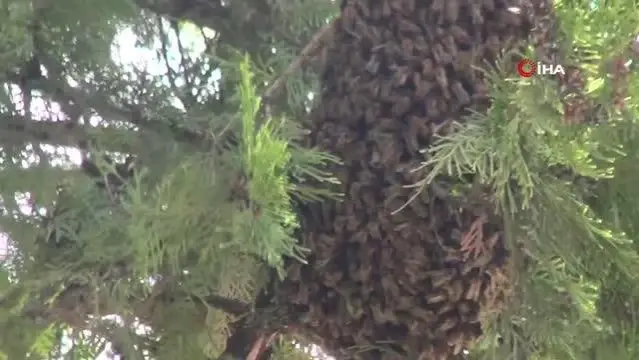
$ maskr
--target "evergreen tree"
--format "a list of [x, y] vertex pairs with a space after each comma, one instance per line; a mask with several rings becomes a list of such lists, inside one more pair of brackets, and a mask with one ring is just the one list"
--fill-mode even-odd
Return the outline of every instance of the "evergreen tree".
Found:
[[[318, 344], [338, 358], [381, 359], [634, 359], [637, 355], [637, 229], [637, 113], [638, 9], [634, 1], [474, 1], [346, 0], [339, 4], [307, 0], [175, 1], [138, 0], [109, 2], [65, 0], [56, 2], [4, 0], [0, 32], [2, 95], [0, 197], [2, 204], [1, 230], [8, 236], [11, 253], [4, 261], [0, 285], [0, 359], [94, 359], [107, 348], [125, 359], [310, 359], [307, 344]], [[566, 76], [519, 78], [514, 65], [523, 58], [565, 66]], [[157, 66], [127, 65], [134, 48], [116, 49], [127, 38], [154, 55]]]
[[[317, 166], [331, 159], [327, 156], [287, 145], [299, 132], [297, 121], [306, 111], [308, 82], [302, 76], [279, 101], [271, 101], [273, 116], [267, 121], [258, 111], [261, 107], [256, 93], [288, 66], [292, 58], [335, 9], [306, 2], [271, 4], [246, 2], [231, 4], [187, 4], [71, 1], [53, 4], [18, 1], [3, 3], [9, 11], [2, 23], [3, 83], [2, 172], [3, 230], [9, 234], [14, 254], [3, 271], [1, 350], [8, 359], [59, 358], [65, 350], [77, 358], [93, 359], [106, 340], [127, 357], [215, 359], [226, 350], [230, 356], [246, 355], [259, 336], [248, 323], [255, 322], [258, 293], [283, 272], [283, 255], [300, 260], [305, 254], [293, 237], [298, 224], [290, 203], [292, 198], [318, 198], [329, 192], [305, 186], [301, 181], [328, 178]], [[113, 48], [132, 38], [139, 47], [156, 51], [157, 65], [146, 68], [121, 63], [134, 48]], [[274, 339], [285, 351], [291, 340]], [[119, 323], [106, 319], [103, 315], [118, 315]], [[149, 328], [145, 334], [136, 334], [134, 329]], [[60, 349], [67, 346], [72, 339], [74, 350]]]

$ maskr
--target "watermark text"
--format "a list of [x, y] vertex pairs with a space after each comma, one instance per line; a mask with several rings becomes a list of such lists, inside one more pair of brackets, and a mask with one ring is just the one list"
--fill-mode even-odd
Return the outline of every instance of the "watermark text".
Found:
[[554, 64], [549, 64], [541, 62], [535, 62], [529, 59], [523, 59], [517, 63], [517, 70], [518, 74], [522, 77], [528, 78], [534, 75], [565, 75], [565, 70], [562, 65]]

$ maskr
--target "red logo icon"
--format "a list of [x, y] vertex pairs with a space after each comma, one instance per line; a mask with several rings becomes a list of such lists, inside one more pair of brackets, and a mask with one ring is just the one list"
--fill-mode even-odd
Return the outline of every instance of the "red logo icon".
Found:
[[522, 59], [522, 60], [518, 62], [517, 67], [518, 74], [522, 77], [526, 77], [526, 78], [530, 77], [536, 73], [537, 69], [537, 65], [532, 61], [528, 59]]

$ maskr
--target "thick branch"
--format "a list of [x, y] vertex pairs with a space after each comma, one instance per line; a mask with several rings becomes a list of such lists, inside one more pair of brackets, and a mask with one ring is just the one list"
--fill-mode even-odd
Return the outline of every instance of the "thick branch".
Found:
[[153, 0], [135, 0], [135, 3], [142, 8], [147, 9], [160, 15], [171, 17], [177, 19], [187, 19], [200, 26], [211, 28], [217, 28], [231, 17], [230, 7], [222, 5], [222, 1], [218, 0], [207, 1], [195, 0], [171, 0], [167, 1]]
[[[32, 299], [22, 310], [23, 315], [35, 320], [40, 319], [63, 322], [75, 328], [82, 329], [86, 328], [89, 317], [94, 314], [95, 309], [99, 309], [101, 315], [120, 313], [118, 309], [114, 307], [118, 306], [109, 298], [109, 294], [97, 292], [89, 286], [83, 285], [70, 285], [56, 297], [52, 304], [47, 304], [49, 295]], [[241, 301], [212, 294], [205, 297], [196, 297], [180, 290], [171, 291], [170, 287], [161, 288], [142, 300], [135, 298], [130, 300], [129, 307], [134, 310], [134, 315], [146, 322], [153, 323], [151, 310], [161, 303], [170, 303], [176, 301], [180, 298], [190, 298], [194, 301], [199, 302], [204, 301], [206, 305], [237, 316], [247, 314], [251, 309], [249, 305]], [[17, 293], [21, 291], [17, 288], [0, 299], [0, 306], [14, 307], [13, 301], [18, 299], [10, 294]]]
[[72, 122], [52, 121], [35, 121], [18, 116], [2, 117], [0, 124], [0, 143], [8, 145], [23, 145], [29, 143], [39, 143], [60, 146], [76, 147], [81, 144], [86, 143], [94, 139], [118, 139], [113, 144], [113, 151], [132, 152], [131, 140], [140, 136], [131, 130], [121, 129], [111, 127], [105, 128], [100, 128], [78, 125]]
[[228, 298], [213, 294], [211, 294], [202, 299], [210, 306], [223, 310], [231, 314], [237, 315], [241, 315], [249, 312], [251, 309], [249, 305], [238, 300]]
[[[190, 21], [197, 25], [215, 30], [223, 36], [232, 34], [255, 40], [260, 38], [264, 30], [272, 30], [272, 20], [270, 16], [271, 9], [268, 1], [260, 0], [225, 2], [218, 0], [134, 0], [139, 7], [170, 18]], [[228, 44], [228, 41], [223, 41]]]

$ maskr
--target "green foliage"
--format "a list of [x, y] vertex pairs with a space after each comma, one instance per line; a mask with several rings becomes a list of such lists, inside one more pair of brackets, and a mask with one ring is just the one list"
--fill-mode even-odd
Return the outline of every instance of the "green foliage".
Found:
[[[624, 290], [636, 288], [639, 259], [637, 248], [639, 234], [636, 230], [637, 192], [637, 118], [636, 97], [631, 98], [624, 113], [614, 110], [610, 102], [613, 84], [606, 74], [611, 70], [601, 65], [613, 54], [619, 54], [637, 34], [636, 10], [629, 11], [626, 2], [606, 2], [606, 7], [588, 11], [586, 6], [564, 1], [556, 4], [573, 61], [587, 70], [589, 94], [604, 110], [606, 123], [596, 126], [564, 125], [557, 91], [552, 78], [512, 79], [508, 70], [499, 67], [487, 72], [493, 104], [487, 114], [474, 114], [451, 135], [440, 139], [434, 147], [425, 150], [426, 158], [422, 170], [426, 172], [425, 179], [416, 186], [423, 188], [442, 175], [458, 177], [473, 173], [479, 183], [490, 185], [495, 206], [503, 216], [509, 241], [519, 268], [516, 296], [513, 304], [503, 316], [487, 328], [487, 334], [474, 351], [474, 357], [485, 359], [533, 359], [546, 360], [619, 358], [628, 359], [636, 357], [635, 324], [629, 320], [636, 311], [636, 290]], [[636, 84], [637, 76], [631, 76], [630, 82]]]
[[[308, 198], [318, 194], [316, 190], [305, 193], [305, 188], [293, 185], [287, 174], [298, 174], [296, 180], [302, 181], [311, 179], [300, 178], [301, 174], [312, 174], [314, 170], [333, 160], [330, 156], [299, 148], [293, 148], [289, 145], [291, 139], [283, 136], [282, 128], [287, 124], [284, 119], [278, 123], [269, 118], [258, 127], [255, 120], [258, 114], [261, 104], [252, 84], [252, 74], [249, 68], [249, 58], [240, 63], [241, 83], [240, 89], [242, 117], [242, 157], [244, 169], [248, 177], [248, 195], [251, 200], [251, 211], [254, 216], [249, 216], [247, 223], [240, 224], [240, 228], [245, 228], [246, 224], [254, 224], [248, 226], [250, 234], [246, 234], [245, 238], [256, 238], [254, 247], [260, 250], [262, 258], [271, 266], [276, 268], [283, 276], [282, 254], [303, 261], [304, 249], [297, 246], [297, 240], [294, 236], [298, 226], [295, 213], [291, 207], [292, 195], [301, 198]], [[279, 224], [277, 228], [269, 228], [269, 223]], [[281, 239], [281, 243], [277, 244], [268, 239]], [[321, 194], [330, 195], [330, 193], [317, 188]], [[293, 156], [292, 150], [296, 151], [298, 156]], [[313, 176], [311, 180], [318, 180], [318, 176]], [[328, 177], [323, 179], [335, 182]]]
[[[290, 162], [291, 158], [287, 141], [276, 137], [275, 128], [271, 119], [267, 119], [265, 123], [257, 129], [255, 121], [260, 108], [260, 102], [252, 85], [251, 75], [248, 58], [240, 64], [241, 80], [240, 92], [242, 108], [242, 155], [243, 165], [246, 170], [248, 179], [248, 194], [255, 220], [248, 238], [260, 237], [255, 241], [256, 248], [261, 250], [262, 256], [268, 264], [283, 272], [282, 254], [302, 260], [302, 249], [296, 245], [297, 240], [293, 236], [297, 228], [296, 217], [291, 208], [289, 193], [288, 179], [283, 175], [286, 167]], [[280, 239], [281, 243], [273, 245], [272, 249], [266, 246], [268, 239]], [[270, 221], [281, 225], [277, 228], [269, 229], [267, 225]]]
[[[148, 296], [153, 288], [137, 280], [161, 276], [165, 278], [180, 278], [180, 287], [186, 292], [202, 299], [210, 293], [251, 304], [267, 277], [269, 265], [282, 274], [282, 256], [296, 257], [302, 262], [304, 253], [293, 236], [298, 226], [292, 207], [292, 198], [317, 199], [330, 193], [325, 190], [291, 183], [290, 179], [334, 181], [319, 169], [332, 160], [330, 156], [289, 145], [294, 136], [299, 136], [297, 127], [285, 120], [266, 119], [261, 125], [257, 124], [260, 101], [254, 89], [248, 59], [239, 65], [240, 78], [237, 119], [242, 125], [240, 132], [241, 143], [238, 149], [222, 150], [217, 148], [195, 153], [179, 147], [168, 152], [159, 171], [152, 164], [142, 163], [135, 175], [121, 191], [125, 194], [115, 199], [113, 194], [97, 188], [92, 180], [79, 173], [68, 173], [55, 201], [56, 215], [45, 228], [35, 232], [36, 236], [20, 238], [19, 249], [34, 257], [33, 261], [26, 261], [18, 271], [19, 282], [8, 285], [6, 295], [13, 292], [35, 299], [53, 284], [76, 282], [102, 289], [111, 304], [110, 308], [96, 309], [99, 314], [133, 312], [131, 299]], [[193, 359], [215, 357], [224, 350], [232, 316], [216, 308], [187, 298], [167, 304], [161, 303], [153, 307], [154, 340], [158, 359], [173, 359], [186, 356]], [[35, 349], [46, 348], [41, 325], [29, 330], [33, 320], [18, 317], [25, 301], [14, 302], [14, 314], [5, 325], [29, 332], [29, 336], [17, 331], [10, 335], [5, 343], [12, 358], [18, 358]], [[123, 262], [135, 277], [102, 284], [109, 273], [103, 271]], [[5, 221], [15, 237], [21, 229], [19, 218]], [[115, 170], [112, 165], [100, 162], [98, 166], [106, 172]], [[140, 345], [141, 340], [127, 335], [124, 342]], [[58, 292], [47, 299], [52, 302], [62, 294]], [[34, 219], [24, 215], [24, 221]], [[20, 344], [13, 339], [20, 336]]]
[[4, 20], [0, 26], [0, 34], [2, 34], [2, 38], [0, 41], [0, 60], [4, 63], [7, 68], [17, 67], [27, 58], [31, 51], [33, 46], [32, 39], [23, 30], [27, 25], [32, 14], [32, 8], [28, 2], [14, 1], [10, 1], [1, 5], [8, 10]]

